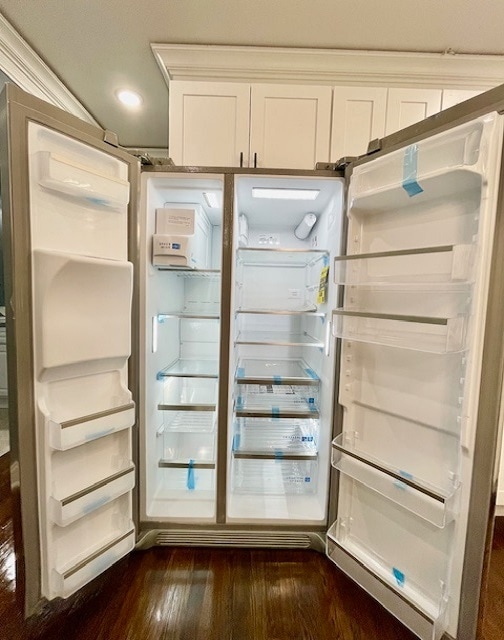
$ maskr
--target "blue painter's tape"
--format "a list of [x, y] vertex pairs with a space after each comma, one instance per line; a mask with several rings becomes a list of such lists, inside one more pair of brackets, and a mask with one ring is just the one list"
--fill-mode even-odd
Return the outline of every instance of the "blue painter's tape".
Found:
[[238, 367], [237, 370], [237, 378], [243, 378], [245, 375], [245, 368], [243, 367]]
[[317, 380], [319, 379], [318, 375], [310, 368], [305, 368], [305, 373], [311, 378]]
[[195, 489], [195, 481], [194, 464], [194, 460], [190, 458], [187, 476], [187, 489], [191, 491]]
[[423, 192], [423, 188], [418, 184], [417, 179], [418, 151], [418, 145], [414, 144], [406, 148], [405, 151], [403, 163], [403, 181], [402, 186], [409, 196], [412, 197]]
[[414, 476], [410, 473], [406, 471], [402, 470], [399, 470], [399, 474], [403, 477], [410, 480], [413, 480]]
[[282, 376], [278, 375], [274, 375], [273, 378], [273, 382], [276, 386], [277, 385], [281, 384], [282, 380]]
[[278, 459], [283, 458], [284, 453], [280, 450], [275, 450], [274, 453], [276, 459]]
[[235, 451], [239, 451], [240, 443], [240, 434], [238, 433], [234, 435], [233, 440], [233, 450]]
[[242, 409], [243, 407], [243, 398], [240, 396], [238, 396], [237, 399], [237, 407], [238, 409]]
[[393, 483], [396, 488], [397, 488], [404, 491], [407, 489], [407, 485], [404, 483], [400, 481], [397, 480]]
[[304, 478], [304, 482], [306, 483], [310, 483], [311, 481], [311, 477], [308, 476]]
[[157, 381], [161, 381], [164, 380], [165, 376], [162, 371], [161, 371], [156, 374], [156, 379]]
[[402, 572], [398, 569], [394, 567], [393, 566], [392, 572], [395, 578], [398, 585], [398, 586], [403, 587], [405, 584], [405, 576], [403, 572]]
[[273, 419], [279, 419], [280, 415], [280, 408], [278, 407], [272, 407], [271, 414]]
[[329, 257], [326, 255], [324, 255], [323, 258], [323, 265], [324, 267], [329, 265]]

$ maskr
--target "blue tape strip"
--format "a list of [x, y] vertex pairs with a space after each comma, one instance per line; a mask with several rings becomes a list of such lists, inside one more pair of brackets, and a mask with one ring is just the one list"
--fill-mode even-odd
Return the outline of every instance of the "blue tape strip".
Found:
[[278, 375], [274, 375], [273, 378], [273, 384], [277, 385], [282, 383], [282, 376]]
[[319, 379], [318, 375], [310, 368], [305, 368], [305, 373], [311, 378], [317, 380]]
[[194, 490], [195, 488], [195, 481], [194, 464], [194, 460], [190, 458], [187, 476], [187, 489], [190, 490]]
[[409, 196], [412, 197], [423, 192], [423, 188], [418, 184], [417, 179], [418, 151], [418, 145], [414, 144], [406, 148], [405, 151], [403, 163], [403, 181], [402, 186]]
[[326, 255], [324, 255], [323, 258], [323, 265], [324, 267], [329, 265], [329, 257]]
[[393, 484], [397, 488], [404, 491], [407, 489], [407, 485], [401, 481], [395, 480]]
[[163, 380], [165, 376], [164, 376], [162, 371], [161, 371], [156, 374], [156, 379], [157, 381], [161, 381]]
[[239, 451], [240, 443], [240, 434], [238, 433], [234, 435], [233, 440], [233, 451]]
[[278, 459], [283, 458], [284, 453], [280, 450], [275, 450], [274, 453], [276, 459]]
[[279, 419], [280, 415], [280, 408], [278, 407], [272, 407], [271, 414], [273, 419]]
[[237, 399], [237, 407], [238, 409], [242, 409], [243, 407], [243, 398], [240, 396], [238, 396]]
[[245, 368], [243, 367], [238, 367], [237, 370], [237, 375], [236, 373], [237, 378], [243, 378], [245, 375]]
[[398, 586], [403, 587], [405, 583], [405, 576], [403, 572], [402, 572], [398, 569], [394, 567], [393, 566], [392, 572], [397, 582]]
[[414, 476], [410, 473], [406, 471], [402, 470], [399, 470], [399, 474], [403, 477], [410, 480], [413, 480]]

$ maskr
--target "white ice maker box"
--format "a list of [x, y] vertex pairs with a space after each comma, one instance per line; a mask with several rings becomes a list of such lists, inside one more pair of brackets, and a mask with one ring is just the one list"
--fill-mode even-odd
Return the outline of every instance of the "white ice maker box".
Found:
[[192, 268], [202, 268], [206, 266], [208, 246], [209, 228], [204, 212], [198, 204], [190, 205], [182, 204], [175, 207], [156, 208], [156, 231], [153, 237], [153, 266], [172, 266]]

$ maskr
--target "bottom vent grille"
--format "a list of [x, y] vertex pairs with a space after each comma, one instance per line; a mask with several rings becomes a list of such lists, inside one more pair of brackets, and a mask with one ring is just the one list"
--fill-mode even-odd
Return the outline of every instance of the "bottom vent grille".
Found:
[[156, 536], [154, 544], [165, 546], [195, 546], [260, 548], [280, 548], [284, 549], [295, 548], [302, 548], [306, 549], [318, 546], [309, 534], [303, 533], [254, 532], [218, 531], [214, 532], [182, 531], [159, 531]]

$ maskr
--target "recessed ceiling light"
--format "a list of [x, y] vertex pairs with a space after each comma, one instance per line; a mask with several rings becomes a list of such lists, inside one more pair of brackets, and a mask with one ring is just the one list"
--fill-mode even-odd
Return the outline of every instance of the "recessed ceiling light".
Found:
[[119, 101], [126, 106], [132, 108], [139, 107], [143, 101], [141, 96], [137, 93], [130, 90], [120, 90], [115, 93]]
[[212, 192], [203, 192], [203, 195], [207, 204], [210, 208], [219, 208], [220, 204], [219, 199], [216, 193]]
[[268, 188], [254, 187], [252, 190], [252, 196], [256, 198], [276, 199], [297, 200], [315, 200], [320, 192], [320, 189], [298, 189], [276, 188]]

